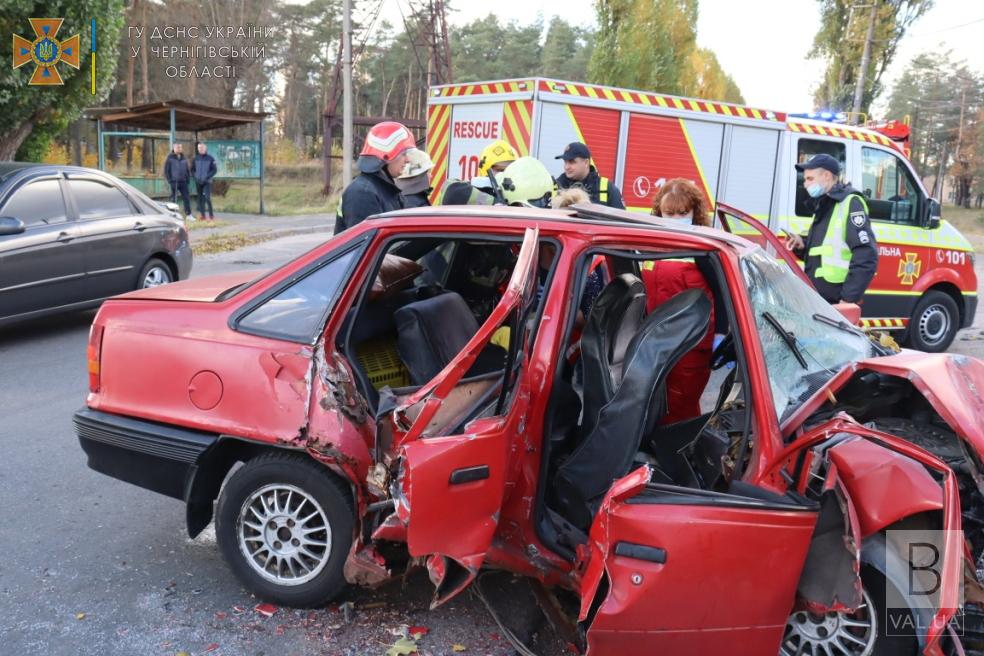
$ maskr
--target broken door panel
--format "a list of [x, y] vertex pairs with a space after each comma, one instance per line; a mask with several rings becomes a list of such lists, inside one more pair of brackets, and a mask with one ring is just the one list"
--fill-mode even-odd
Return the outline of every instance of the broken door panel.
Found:
[[[395, 440], [400, 444], [409, 442], [422, 436], [447, 397], [468, 371], [482, 350], [490, 341], [494, 333], [517, 311], [531, 308], [535, 300], [536, 292], [538, 257], [538, 229], [532, 228], [525, 231], [524, 239], [511, 276], [503, 296], [488, 318], [457, 356], [436, 376], [413, 394], [402, 401], [392, 414]], [[516, 322], [526, 335], [525, 321]], [[528, 353], [527, 344], [520, 344], [522, 354]], [[520, 315], [525, 319], [528, 313], [520, 311]], [[511, 348], [515, 351], [516, 343]]]
[[[397, 515], [407, 524], [407, 543], [410, 554], [417, 557], [427, 556], [426, 565], [437, 590], [432, 605], [439, 605], [465, 588], [478, 573], [497, 527], [504, 494], [511, 439], [524, 433], [530, 396], [522, 372], [526, 370], [529, 347], [528, 315], [535, 302], [538, 230], [528, 229], [512, 275], [502, 299], [463, 350], [438, 375], [400, 405], [391, 413], [394, 438], [400, 446], [400, 466], [395, 489]], [[441, 432], [460, 423], [456, 419], [442, 428], [438, 413], [495, 331], [512, 317], [509, 354], [498, 382], [500, 398], [482, 396], [498, 416], [478, 418], [465, 425], [463, 434], [447, 435]], [[502, 406], [506, 397], [513, 398], [510, 408]]]
[[[591, 528], [592, 551], [599, 550], [604, 554], [604, 580], [597, 586], [586, 580], [581, 591], [597, 589], [599, 597], [587, 602], [597, 609], [583, 618], [588, 624], [588, 654], [651, 653], [656, 645], [661, 654], [760, 654], [776, 652], [793, 602], [801, 567], [808, 550], [817, 516], [816, 507], [805, 507], [777, 495], [772, 501], [670, 486], [649, 484], [633, 496], [618, 501], [608, 494]], [[589, 563], [586, 578], [598, 569]], [[736, 642], [733, 631], [741, 630], [742, 639]]]

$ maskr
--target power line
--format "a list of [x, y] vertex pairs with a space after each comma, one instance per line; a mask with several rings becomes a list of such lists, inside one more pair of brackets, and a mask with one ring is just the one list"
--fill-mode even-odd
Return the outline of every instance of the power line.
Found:
[[961, 28], [978, 23], [984, 22], [984, 17], [967, 22], [932, 31], [919, 34], [909, 34], [910, 38], [921, 38], [927, 36], [929, 36], [943, 32]]

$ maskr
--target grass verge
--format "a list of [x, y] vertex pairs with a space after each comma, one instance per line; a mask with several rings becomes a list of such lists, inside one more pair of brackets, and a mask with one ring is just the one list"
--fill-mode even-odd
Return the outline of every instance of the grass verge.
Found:
[[942, 209], [942, 217], [956, 227], [971, 243], [977, 252], [984, 252], [984, 209], [969, 209], [945, 204]]
[[250, 245], [273, 239], [276, 235], [269, 233], [249, 234], [242, 232], [213, 234], [191, 242], [195, 255], [206, 255], [215, 254], [237, 250]]
[[[264, 189], [264, 203], [266, 213], [270, 215], [287, 215], [329, 213], [335, 212], [338, 201], [337, 193], [327, 197], [321, 194], [321, 180], [302, 180], [282, 178], [274, 178], [265, 182]], [[256, 214], [259, 210], [259, 182], [254, 180], [234, 180], [225, 196], [213, 195], [212, 199], [215, 212]]]

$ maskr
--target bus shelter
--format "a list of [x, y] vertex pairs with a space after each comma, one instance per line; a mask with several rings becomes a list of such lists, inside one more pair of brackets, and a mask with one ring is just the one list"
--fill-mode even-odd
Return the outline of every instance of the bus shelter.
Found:
[[[249, 124], [258, 124], [258, 140], [205, 139], [209, 153], [215, 158], [218, 170], [216, 179], [241, 180], [256, 179], [259, 183], [259, 213], [264, 214], [264, 119], [268, 114], [207, 106], [175, 99], [128, 107], [99, 107], [86, 109], [86, 116], [97, 123], [98, 155], [99, 170], [106, 170], [106, 139], [110, 137], [149, 139], [154, 169], [144, 176], [116, 175], [150, 196], [158, 198], [169, 197], [170, 190], [161, 172], [156, 171], [158, 142], [167, 142], [168, 153], [177, 139], [177, 132], [193, 133], [195, 144], [202, 139], [202, 134], [209, 131]], [[185, 155], [193, 158], [194, 151]]]

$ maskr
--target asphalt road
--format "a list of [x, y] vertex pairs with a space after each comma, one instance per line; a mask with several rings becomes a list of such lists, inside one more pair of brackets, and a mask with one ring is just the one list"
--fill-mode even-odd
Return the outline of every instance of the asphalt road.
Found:
[[[258, 602], [236, 582], [223, 564], [210, 529], [193, 541], [186, 536], [183, 504], [90, 471], [71, 427], [71, 414], [83, 405], [87, 384], [85, 354], [88, 328], [93, 311], [0, 330], [0, 397], [4, 406], [0, 429], [0, 652], [6, 654], [91, 655], [198, 654], [249, 655], [384, 654], [403, 626], [423, 626], [429, 630], [419, 643], [420, 654], [452, 654], [454, 645], [464, 645], [467, 654], [513, 654], [480, 602], [469, 593], [435, 611], [427, 611], [432, 587], [421, 572], [376, 591], [348, 590], [338, 604], [314, 611], [279, 609], [269, 618], [253, 610]], [[196, 258], [194, 277], [240, 269], [273, 267], [317, 245], [325, 237], [307, 234], [283, 238], [222, 255]], [[564, 653], [559, 641], [542, 624], [523, 583], [499, 576], [487, 585], [494, 606], [504, 609], [508, 625], [527, 636], [536, 634], [537, 651], [545, 656]], [[951, 350], [984, 358], [984, 321], [979, 313], [977, 327], [961, 333]], [[977, 274], [984, 282], [984, 267]]]
[[[479, 600], [469, 593], [435, 611], [428, 611], [432, 587], [421, 571], [377, 591], [349, 589], [339, 603], [352, 602], [351, 609], [337, 604], [311, 612], [280, 608], [269, 618], [253, 610], [259, 602], [237, 583], [222, 561], [211, 528], [193, 541], [186, 535], [183, 504], [88, 470], [70, 422], [73, 413], [84, 404], [87, 381], [85, 356], [88, 328], [95, 312], [85, 312], [0, 330], [0, 395], [3, 405], [0, 431], [0, 653], [32, 655], [167, 655], [186, 654], [237, 655], [384, 654], [403, 626], [423, 626], [429, 630], [419, 643], [419, 653], [452, 654], [454, 645], [465, 645], [467, 654], [512, 654], [511, 649]], [[277, 265], [321, 243], [325, 236], [297, 235], [216, 256], [197, 258], [193, 276]], [[507, 576], [487, 581], [489, 598], [507, 609], [507, 622], [530, 635], [537, 626], [537, 614], [524, 584]], [[560, 654], [562, 649], [548, 628], [540, 626], [537, 636], [542, 654]]]

